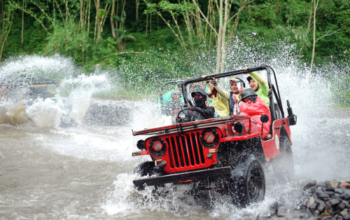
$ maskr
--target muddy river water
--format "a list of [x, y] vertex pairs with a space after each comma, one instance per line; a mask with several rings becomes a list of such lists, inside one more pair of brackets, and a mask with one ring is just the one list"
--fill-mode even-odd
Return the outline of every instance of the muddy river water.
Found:
[[[53, 72], [59, 74], [67, 72], [67, 76], [61, 83], [62, 90], [65, 85], [74, 85], [76, 89], [68, 94], [64, 104], [41, 101], [25, 108], [20, 105], [8, 112], [7, 103], [0, 102], [0, 220], [15, 219], [165, 219], [243, 219], [250, 216], [264, 215], [269, 212], [269, 207], [276, 201], [291, 209], [298, 207], [307, 201], [302, 189], [306, 181], [311, 180], [323, 181], [336, 179], [350, 181], [350, 111], [338, 109], [331, 103], [332, 97], [329, 85], [321, 78], [306, 74], [289, 63], [273, 63], [277, 73], [283, 102], [288, 98], [298, 119], [297, 126], [291, 127], [295, 168], [295, 180], [286, 184], [281, 184], [276, 181], [270, 166], [266, 167], [267, 190], [264, 202], [250, 206], [244, 209], [238, 209], [232, 205], [230, 198], [211, 192], [204, 198], [197, 200], [186, 193], [186, 188], [173, 191], [165, 188], [153, 193], [151, 189], [139, 192], [134, 189], [132, 182], [137, 177], [133, 173], [134, 168], [149, 157], [131, 157], [132, 151], [137, 151], [136, 142], [143, 137], [133, 137], [131, 131], [171, 124], [171, 119], [158, 114], [160, 108], [151, 101], [128, 101], [98, 100], [92, 99], [91, 95], [107, 87], [106, 79], [103, 75], [83, 76], [71, 78], [67, 77], [76, 73], [68, 59], [55, 56], [51, 58], [30, 57], [25, 62], [15, 61], [0, 68], [0, 74], [21, 73], [31, 69], [36, 73]], [[88, 112], [94, 105], [94, 112]], [[100, 105], [106, 106], [98, 111]], [[74, 124], [70, 118], [74, 116]], [[62, 65], [67, 69], [61, 70]]]
[[[196, 200], [182, 191], [154, 193], [150, 191], [137, 192], [133, 189], [132, 180], [137, 177], [132, 174], [134, 167], [139, 163], [149, 158], [131, 157], [131, 152], [136, 150], [135, 143], [140, 138], [131, 136], [131, 128], [141, 129], [148, 126], [154, 125], [154, 121], [147, 119], [151, 114], [152, 110], [135, 115], [136, 121], [124, 126], [89, 126], [83, 124], [71, 127], [39, 128], [29, 124], [24, 124], [15, 126], [8, 124], [0, 124], [0, 219], [165, 219], [240, 219], [245, 216], [263, 214], [274, 201], [282, 201], [291, 207], [300, 205], [302, 201], [302, 182], [307, 179], [328, 180], [336, 178], [343, 180], [350, 180], [350, 164], [349, 160], [350, 150], [350, 138], [349, 111], [329, 109], [327, 115], [319, 115], [313, 118], [307, 118], [311, 128], [318, 128], [306, 134], [303, 133], [305, 124], [301, 122], [300, 129], [293, 128], [293, 145], [296, 175], [296, 180], [283, 186], [273, 181], [273, 176], [267, 167], [268, 188], [266, 198], [263, 203], [249, 207], [243, 210], [238, 210], [230, 203], [230, 199], [216, 195], [201, 202]], [[158, 124], [168, 123], [167, 118], [155, 117]], [[139, 106], [148, 106], [147, 102], [140, 102]], [[131, 105], [135, 107], [135, 102], [126, 102]]]

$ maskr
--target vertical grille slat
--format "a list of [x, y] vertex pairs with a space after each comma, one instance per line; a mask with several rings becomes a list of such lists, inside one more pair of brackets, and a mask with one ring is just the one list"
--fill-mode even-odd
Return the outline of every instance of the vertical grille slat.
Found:
[[187, 159], [189, 159], [188, 152], [186, 145], [183, 143], [185, 143], [183, 135], [182, 137], [179, 137], [179, 142], [181, 147], [182, 153], [184, 160], [184, 164], [186, 161], [186, 166], [189, 166], [190, 164], [189, 160]]
[[174, 154], [170, 152], [172, 152], [173, 151], [170, 140], [168, 139], [170, 138], [166, 138], [166, 141], [169, 147], [169, 153], [170, 157], [169, 155], [170, 160], [170, 164], [171, 168], [174, 168], [174, 163], [175, 159], [174, 158]]
[[181, 165], [181, 167], [185, 167], [184, 161], [184, 157], [183, 150], [181, 148], [181, 144], [179, 142], [179, 136], [176, 136], [175, 138], [176, 140], [175, 145], [176, 143], [176, 148], [178, 151], [178, 157], [180, 161]]
[[175, 158], [175, 161], [176, 167], [179, 167], [179, 158], [177, 150], [174, 139], [174, 137], [171, 137], [172, 149], [174, 150], [172, 151]]
[[[189, 141], [189, 136], [190, 135], [186, 134], [185, 139], [186, 146], [189, 153], [189, 155], [190, 161], [192, 166], [195, 165], [193, 151], [193, 146], [192, 146], [190, 140]], [[192, 147], [192, 149], [190, 148]]]
[[196, 133], [197, 138], [199, 145], [199, 149], [201, 161], [202, 164], [206, 163], [205, 162], [204, 154], [203, 149], [204, 147], [200, 141], [200, 134], [198, 133]]
[[195, 132], [182, 135], [174, 135], [166, 139], [169, 146], [169, 151], [170, 164], [171, 168], [181, 168], [191, 166], [196, 166], [200, 165], [205, 164], [205, 159], [204, 154], [203, 147], [200, 141], [198, 132]]
[[193, 134], [191, 134], [191, 138], [192, 146], [194, 149], [194, 153], [196, 161], [197, 166], [199, 164], [200, 164], [199, 156], [198, 151], [196, 140], [195, 135]]
[[187, 166], [190, 166], [189, 158], [190, 158], [189, 152], [186, 141], [185, 142], [185, 138], [186, 137], [182, 136], [180, 138], [181, 145], [184, 153], [185, 159]]
[[197, 133], [193, 136], [195, 136], [195, 140], [197, 148], [197, 153], [199, 154], [196, 154], [200, 157], [199, 158], [200, 163], [204, 163], [204, 161], [202, 161], [202, 159], [200, 155], [200, 149], [201, 151], [200, 147], [201, 148], [199, 137], [199, 135], [197, 135]]

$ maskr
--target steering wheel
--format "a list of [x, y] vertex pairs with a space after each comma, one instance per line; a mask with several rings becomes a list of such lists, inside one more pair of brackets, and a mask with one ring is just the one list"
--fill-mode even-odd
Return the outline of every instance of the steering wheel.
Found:
[[[190, 116], [189, 115], [185, 113], [185, 111], [186, 109], [188, 113], [188, 111], [193, 111], [189, 109], [191, 109], [191, 108], [198, 112], [199, 113], [205, 118], [207, 117], [207, 114], [199, 108], [195, 106], [191, 106], [190, 108], [186, 108], [180, 111], [179, 112], [176, 118], [177, 123], [178, 122], [182, 122], [178, 120], [181, 119], [185, 119], [186, 117], [190, 118]], [[186, 116], [184, 117], [180, 117], [181, 112], [182, 113]]]

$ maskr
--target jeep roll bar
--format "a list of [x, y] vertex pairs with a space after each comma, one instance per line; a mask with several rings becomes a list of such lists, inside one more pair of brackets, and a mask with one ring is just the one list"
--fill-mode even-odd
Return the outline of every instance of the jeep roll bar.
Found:
[[[231, 76], [258, 71], [266, 70], [268, 83], [268, 84], [272, 94], [273, 93], [276, 98], [277, 103], [279, 107], [283, 118], [284, 118], [284, 112], [281, 100], [279, 89], [275, 72], [272, 67], [266, 65], [262, 65], [257, 67], [249, 68], [246, 70], [239, 70], [209, 75], [203, 78], [201, 77], [189, 79], [184, 81], [182, 90], [183, 94], [187, 94], [187, 90], [186, 87], [188, 84], [197, 82], [210, 80], [213, 78], [219, 79], [220, 78]], [[275, 112], [273, 96], [271, 94], [270, 101], [270, 106], [269, 106], [271, 113], [271, 117], [272, 117], [271, 121], [273, 121], [276, 119], [275, 114]], [[272, 70], [276, 87], [275, 89], [275, 87], [271, 80], [271, 74], [270, 70]], [[184, 100], [186, 106], [188, 102], [187, 98], [187, 95], [184, 95]]]
[[169, 81], [165, 83], [160, 87], [159, 91], [158, 95], [159, 93], [160, 104], [163, 105], [163, 99], [162, 94], [163, 96], [163, 90], [166, 85], [174, 83], [182, 83], [185, 81], [183, 80], [171, 80], [173, 81]]

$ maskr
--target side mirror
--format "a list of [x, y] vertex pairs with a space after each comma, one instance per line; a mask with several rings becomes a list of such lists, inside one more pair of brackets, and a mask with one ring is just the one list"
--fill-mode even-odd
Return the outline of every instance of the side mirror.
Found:
[[266, 114], [263, 114], [260, 119], [262, 123], [264, 123], [268, 122], [269, 118]]
[[261, 135], [263, 138], [263, 124], [267, 122], [268, 122], [269, 118], [266, 114], [263, 114], [260, 118], [260, 119], [262, 123], [261, 131]]
[[297, 116], [293, 114], [293, 111], [290, 105], [289, 100], [287, 100], [287, 104], [288, 118], [288, 123], [291, 127], [291, 125], [296, 125], [297, 121]]

